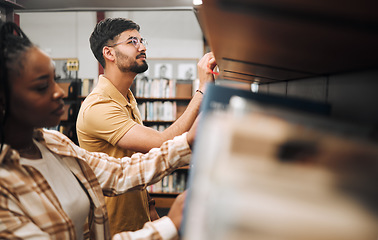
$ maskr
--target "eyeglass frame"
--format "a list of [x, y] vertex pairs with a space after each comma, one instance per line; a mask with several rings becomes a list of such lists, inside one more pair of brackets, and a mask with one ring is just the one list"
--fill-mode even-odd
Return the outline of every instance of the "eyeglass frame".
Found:
[[[148, 45], [148, 44], [147, 40], [144, 38], [138, 39], [140, 38], [135, 37], [131, 37], [126, 40], [116, 43], [112, 45], [108, 45], [108, 47], [114, 47], [121, 44], [126, 43], [124, 42], [132, 43], [135, 48], [139, 50], [140, 44], [143, 44], [146, 49]], [[129, 41], [131, 42], [128, 42]]]

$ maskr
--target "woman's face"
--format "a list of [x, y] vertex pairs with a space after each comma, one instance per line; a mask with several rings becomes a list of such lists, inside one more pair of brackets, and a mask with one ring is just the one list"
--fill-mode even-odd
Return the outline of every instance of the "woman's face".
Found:
[[39, 49], [37, 47], [33, 47], [27, 50], [22, 58], [22, 67], [18, 73], [11, 72], [9, 77], [10, 81], [11, 94], [10, 95], [10, 114], [7, 122], [10, 124], [15, 124], [20, 127], [32, 128], [49, 127], [56, 126], [59, 122], [61, 117], [64, 112], [63, 91], [54, 80], [55, 71], [54, 66], [50, 58]]

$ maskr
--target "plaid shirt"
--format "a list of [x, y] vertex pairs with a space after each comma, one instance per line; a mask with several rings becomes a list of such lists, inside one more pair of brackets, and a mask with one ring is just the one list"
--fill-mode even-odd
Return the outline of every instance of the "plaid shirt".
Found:
[[[191, 152], [186, 140], [186, 133], [164, 143], [161, 148], [155, 148], [146, 154], [135, 153], [131, 158], [127, 157], [119, 159], [113, 158], [103, 153], [91, 153], [75, 145], [65, 136], [57, 131], [43, 130], [36, 130], [35, 138], [51, 151], [60, 156], [61, 160], [67, 165], [85, 190], [90, 200], [90, 211], [85, 228], [84, 239], [110, 239], [108, 219], [103, 194], [110, 196], [118, 195], [130, 189], [143, 188], [150, 184], [157, 182], [164, 176], [179, 167], [189, 163]], [[34, 167], [20, 165], [18, 152], [13, 149], [8, 145], [4, 145], [0, 157], [0, 239], [76, 239], [74, 227], [72, 222], [62, 208], [56, 196], [42, 175]], [[146, 223], [143, 229], [135, 232], [125, 232], [115, 235], [112, 239], [172, 239], [177, 238], [177, 232], [169, 218], [164, 217], [156, 221]]]

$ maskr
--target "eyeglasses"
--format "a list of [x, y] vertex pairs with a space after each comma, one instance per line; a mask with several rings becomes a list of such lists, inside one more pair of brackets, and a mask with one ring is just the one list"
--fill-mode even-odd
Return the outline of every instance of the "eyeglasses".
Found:
[[133, 46], [137, 49], [139, 49], [141, 43], [147, 48], [148, 43], [147, 43], [146, 39], [142, 38], [140, 39], [136, 37], [132, 37], [132, 38], [126, 40], [112, 45], [107, 46], [110, 47], [114, 47], [121, 44], [126, 43], [126, 44], [130, 44], [135, 45]]

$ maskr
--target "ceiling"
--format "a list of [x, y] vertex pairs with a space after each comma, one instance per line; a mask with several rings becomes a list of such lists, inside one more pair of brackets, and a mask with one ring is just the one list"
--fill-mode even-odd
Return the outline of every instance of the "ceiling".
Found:
[[23, 7], [22, 9], [18, 9], [17, 11], [78, 11], [101, 10], [106, 10], [110, 11], [119, 10], [192, 10], [192, 0], [105, 0], [107, 1], [101, 0], [8, 0], [6, 1], [14, 2]]

